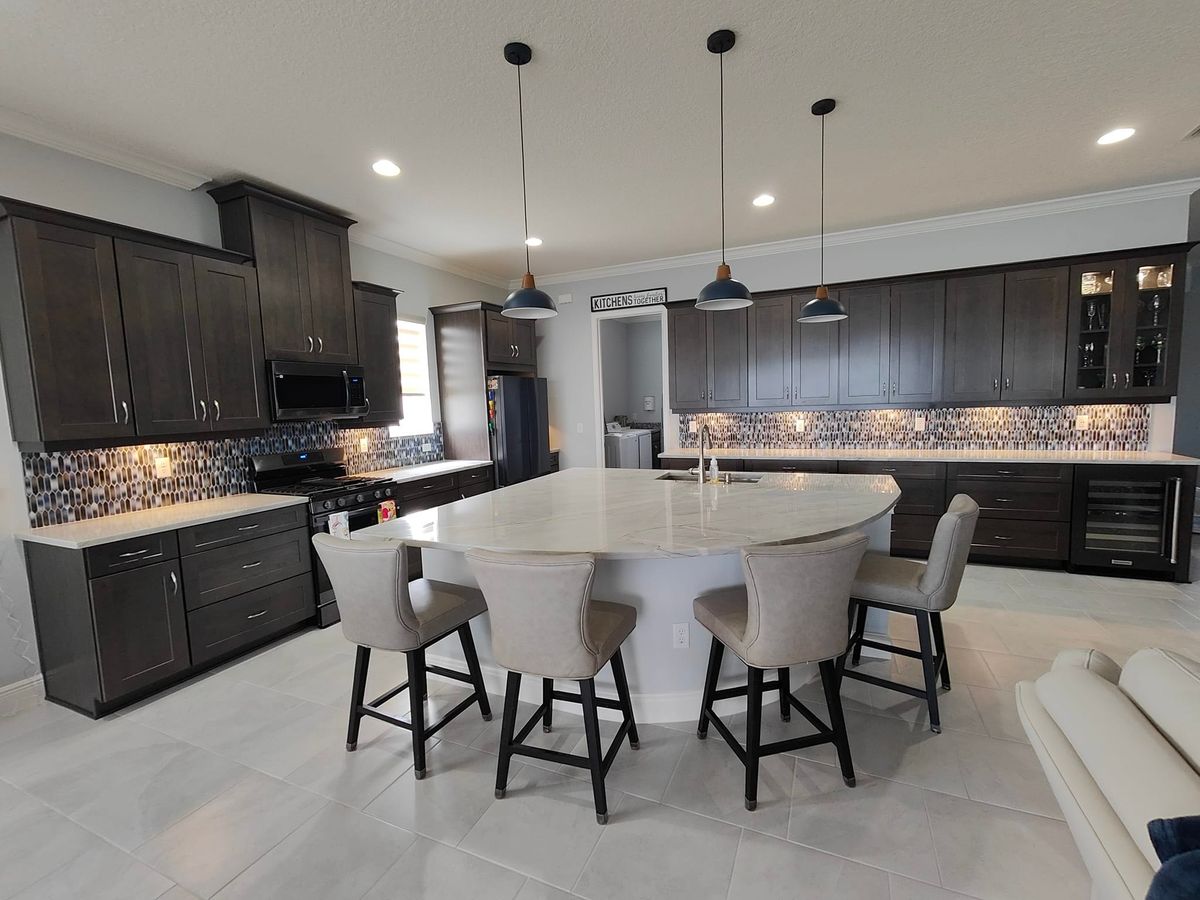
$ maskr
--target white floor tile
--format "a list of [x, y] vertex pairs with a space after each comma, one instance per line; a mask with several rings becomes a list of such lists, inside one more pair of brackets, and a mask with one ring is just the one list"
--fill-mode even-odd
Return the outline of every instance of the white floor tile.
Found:
[[525, 876], [449, 846], [419, 836], [412, 845], [365, 896], [364, 900], [475, 900], [486, 897], [490, 900], [513, 900], [526, 882]]
[[728, 896], [730, 900], [825, 900], [836, 897], [840, 900], [889, 900], [888, 874], [883, 871], [786, 841], [745, 831], [739, 846]]

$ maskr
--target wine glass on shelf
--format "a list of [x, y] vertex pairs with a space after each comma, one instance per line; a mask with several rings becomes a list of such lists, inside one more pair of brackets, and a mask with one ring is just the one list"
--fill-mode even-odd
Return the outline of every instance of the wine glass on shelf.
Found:
[[1162, 300], [1160, 295], [1156, 293], [1153, 297], [1149, 305], [1152, 313], [1152, 327], [1159, 327], [1159, 317], [1162, 306]]
[[1094, 300], [1088, 302], [1087, 309], [1087, 327], [1089, 331], [1096, 330], [1096, 304]]

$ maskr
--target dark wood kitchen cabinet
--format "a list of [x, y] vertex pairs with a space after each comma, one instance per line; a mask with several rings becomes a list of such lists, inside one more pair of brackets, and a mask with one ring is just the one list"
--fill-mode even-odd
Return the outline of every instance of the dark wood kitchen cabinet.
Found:
[[681, 304], [668, 310], [668, 333], [671, 385], [671, 407], [678, 410], [748, 407], [748, 371], [749, 365], [748, 342], [748, 308], [711, 312], [698, 310], [691, 304]]
[[953, 403], [998, 401], [1000, 397], [1003, 360], [1004, 298], [1005, 275], [998, 273], [947, 279], [946, 284], [942, 400]]
[[134, 436], [135, 426], [113, 240], [109, 235], [14, 214], [25, 211], [21, 204], [3, 201], [9, 215], [0, 226], [0, 340], [13, 436], [25, 450], [56, 442], [85, 442]]
[[259, 275], [265, 355], [269, 359], [287, 359], [348, 364], [358, 361], [350, 269], [348, 231], [353, 220], [318, 206], [279, 195], [241, 180], [209, 191], [219, 208], [223, 244], [229, 248], [253, 257]]
[[840, 322], [800, 322], [799, 317], [802, 309], [815, 295], [810, 292], [793, 296], [791, 315], [792, 346], [790, 407], [835, 405], [838, 399]]
[[1069, 269], [1065, 267], [1013, 271], [1005, 274], [1002, 380], [1001, 399], [1011, 401], [1060, 401], [1064, 395], [1064, 357], [1067, 321]]
[[364, 282], [354, 282], [355, 317], [360, 363], [364, 367], [369, 412], [354, 424], [396, 424], [403, 418], [402, 390], [397, 326], [396, 290]]
[[838, 402], [843, 405], [862, 405], [885, 404], [889, 399], [890, 349], [890, 299], [888, 285], [875, 284], [841, 289], [834, 292], [847, 311], [848, 317], [839, 323], [840, 337], [840, 370]]
[[748, 310], [743, 308], [707, 313], [708, 375], [708, 408], [746, 407], [748, 398]]
[[533, 321], [507, 317], [501, 314], [497, 308], [486, 312], [485, 321], [487, 362], [490, 368], [505, 372], [517, 372], [523, 370], [536, 369], [535, 326]]
[[942, 398], [942, 375], [945, 308], [945, 282], [941, 280], [919, 282], [906, 282], [890, 286], [890, 385], [888, 397], [892, 404], [933, 403]]
[[689, 304], [681, 304], [668, 307], [668, 326], [670, 397], [671, 408], [677, 410], [702, 410], [708, 408], [708, 366], [707, 313]]
[[792, 384], [793, 337], [792, 296], [786, 295], [756, 297], [754, 305], [748, 308], [748, 405], [752, 407], [772, 407], [787, 406], [791, 402]]
[[193, 260], [207, 391], [210, 399], [209, 422], [214, 432], [266, 428], [270, 422], [263, 349], [258, 284], [255, 269], [249, 265], [197, 256]]

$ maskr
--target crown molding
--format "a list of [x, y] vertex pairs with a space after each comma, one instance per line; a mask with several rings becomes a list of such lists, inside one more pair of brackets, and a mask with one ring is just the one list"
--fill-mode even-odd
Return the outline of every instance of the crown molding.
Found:
[[508, 280], [448, 262], [442, 258], [390, 239], [357, 225], [353, 230], [350, 237], [350, 242], [393, 256], [399, 257], [418, 264], [495, 287], [510, 290]]
[[0, 106], [0, 132], [40, 145], [81, 157], [187, 190], [192, 190], [208, 182], [209, 176], [166, 164], [126, 149], [81, 137], [32, 117]]
[[[993, 208], [825, 234], [825, 247], [862, 243], [890, 238], [931, 233], [1153, 200], [1186, 197], [1200, 190], [1200, 177]], [[550, 285], [644, 273], [696, 265], [714, 265], [720, 261], [720, 253], [715, 250], [537, 276], [540, 285]], [[819, 247], [819, 236], [808, 236], [727, 248], [725, 258], [735, 260], [814, 250]], [[511, 281], [508, 287], [519, 287], [519, 281]]]

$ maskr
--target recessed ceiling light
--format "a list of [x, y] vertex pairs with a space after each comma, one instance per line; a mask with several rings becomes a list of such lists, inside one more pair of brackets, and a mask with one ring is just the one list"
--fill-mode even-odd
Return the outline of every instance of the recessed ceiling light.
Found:
[[390, 160], [386, 159], [380, 159], [372, 164], [372, 168], [378, 175], [389, 177], [395, 177], [401, 173], [400, 167]]
[[1135, 134], [1135, 129], [1127, 127], [1124, 127], [1115, 129], [1104, 134], [1097, 140], [1097, 144], [1106, 145], [1120, 142], [1129, 138]]
[[535, 247], [541, 246], [543, 242], [541, 238], [534, 236], [529, 236], [525, 241], [526, 246]]
[[772, 205], [775, 201], [775, 197], [767, 193], [763, 193], [754, 198], [752, 202], [755, 207], [766, 207]]

